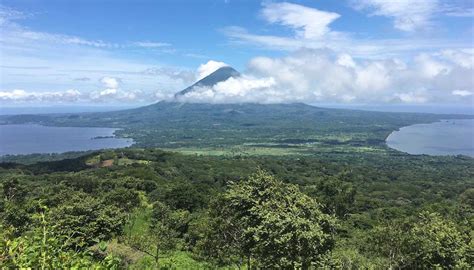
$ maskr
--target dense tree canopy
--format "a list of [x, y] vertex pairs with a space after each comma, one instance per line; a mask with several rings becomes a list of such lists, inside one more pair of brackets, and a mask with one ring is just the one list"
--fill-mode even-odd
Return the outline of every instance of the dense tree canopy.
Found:
[[396, 155], [359, 155], [355, 158], [342, 153], [336, 161], [333, 157], [216, 157], [175, 154], [154, 149], [121, 149], [90, 153], [77, 158], [28, 165], [0, 163], [0, 264], [11, 268], [44, 266], [48, 268], [66, 267], [127, 268], [131, 269], [162, 268], [249, 268], [278, 268], [397, 269], [430, 268], [437, 267], [449, 269], [472, 268], [474, 213], [473, 207], [474, 173], [473, 159], [464, 157], [439, 157]]
[[228, 190], [215, 202], [211, 211], [211, 217], [216, 219], [213, 223], [212, 233], [218, 232], [216, 238], [224, 239], [225, 243], [217, 242], [217, 248], [221, 244], [233, 246], [240, 255], [248, 260], [254, 258], [259, 268], [277, 268], [300, 267], [306, 269], [311, 265], [315, 265], [332, 249], [335, 226], [335, 218], [321, 212], [319, 204], [305, 194], [301, 193], [296, 186], [285, 184], [263, 171], [259, 171], [247, 179], [231, 185]]

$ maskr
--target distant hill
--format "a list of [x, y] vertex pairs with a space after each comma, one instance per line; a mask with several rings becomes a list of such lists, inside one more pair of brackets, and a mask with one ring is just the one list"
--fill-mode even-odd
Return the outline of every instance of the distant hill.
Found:
[[[345, 151], [349, 148], [366, 147], [384, 147], [385, 138], [393, 131], [401, 127], [418, 123], [427, 123], [450, 118], [472, 118], [472, 116], [407, 113], [374, 112], [355, 110], [320, 108], [302, 103], [280, 104], [263, 104], [253, 103], [231, 104], [183, 103], [175, 101], [163, 101], [139, 108], [109, 112], [57, 114], [0, 116], [0, 124], [13, 124], [34, 123], [55, 126], [111, 127], [120, 128], [116, 135], [123, 137], [133, 138], [137, 146], [144, 147], [179, 148], [226, 148], [234, 147], [275, 149], [276, 148], [305, 150], [309, 148], [320, 152], [324, 149], [332, 152]], [[176, 98], [192, 91], [195, 87], [210, 87], [229, 78], [241, 76], [236, 70], [230, 67], [223, 67], [189, 87], [177, 93]]]
[[193, 91], [196, 87], [211, 87], [218, 83], [226, 80], [232, 77], [236, 77], [240, 76], [240, 73], [231, 67], [230, 66], [226, 66], [218, 69], [209, 75], [190, 86], [183, 90], [175, 94], [175, 98], [186, 94]]

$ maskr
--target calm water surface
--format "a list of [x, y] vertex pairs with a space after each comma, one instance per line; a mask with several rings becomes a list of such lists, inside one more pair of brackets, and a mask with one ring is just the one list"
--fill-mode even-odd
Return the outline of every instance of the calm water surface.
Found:
[[466, 155], [474, 157], [474, 118], [467, 120], [444, 120], [430, 124], [420, 124], [404, 127], [397, 131], [392, 132], [386, 141], [388, 146], [397, 150], [411, 154], [446, 155]]
[[[55, 153], [61, 153], [71, 151], [78, 151], [95, 150], [107, 148], [117, 148], [130, 146], [134, 140], [121, 138], [110, 138], [117, 129], [111, 128], [70, 127], [50, 127], [38, 125], [0, 125], [0, 156], [10, 154]], [[98, 137], [110, 137], [108, 138], [96, 138]]]

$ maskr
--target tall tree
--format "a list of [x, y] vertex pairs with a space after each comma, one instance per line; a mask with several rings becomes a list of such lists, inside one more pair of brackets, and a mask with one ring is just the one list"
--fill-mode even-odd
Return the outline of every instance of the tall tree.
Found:
[[181, 212], [174, 212], [166, 205], [160, 202], [155, 202], [153, 209], [149, 230], [147, 235], [135, 235], [129, 240], [132, 247], [145, 253], [152, 257], [154, 259], [156, 267], [159, 268], [159, 259], [164, 257], [168, 252], [174, 249], [177, 243], [179, 233], [176, 229], [180, 226], [181, 216]]
[[425, 268], [440, 267], [446, 269], [459, 268], [463, 268], [472, 263], [466, 261], [466, 251], [469, 248], [463, 236], [452, 221], [442, 218], [439, 214], [424, 212], [420, 214], [418, 221], [413, 226], [411, 230], [410, 245], [412, 249], [412, 259], [411, 266], [417, 268]]
[[225, 244], [224, 249], [231, 249], [237, 251], [241, 256], [246, 258], [249, 269], [253, 258], [259, 268], [279, 268], [296, 267], [306, 269], [313, 265], [317, 265], [333, 246], [333, 234], [336, 221], [334, 217], [321, 212], [320, 205], [311, 198], [302, 193], [296, 186], [283, 183], [267, 173], [260, 170], [246, 180], [231, 185], [227, 191], [214, 206], [211, 215], [217, 222], [213, 223], [213, 232], [219, 235], [212, 237], [216, 244], [215, 248], [220, 249], [220, 245]]

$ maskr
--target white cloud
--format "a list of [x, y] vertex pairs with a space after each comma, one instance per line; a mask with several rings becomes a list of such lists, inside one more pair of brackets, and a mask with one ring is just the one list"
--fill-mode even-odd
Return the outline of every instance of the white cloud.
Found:
[[3, 6], [0, 6], [0, 26], [3, 27], [2, 32], [3, 38], [0, 39], [5, 42], [23, 41], [28, 41], [47, 42], [57, 44], [74, 45], [87, 46], [101, 48], [124, 48], [132, 46], [147, 48], [155, 48], [170, 47], [172, 44], [161, 42], [141, 41], [122, 44], [106, 42], [101, 40], [92, 40], [86, 39], [76, 36], [52, 33], [36, 31], [33, 31], [15, 22], [16, 21], [31, 16], [20, 11]]
[[474, 51], [471, 47], [471, 49], [457, 50], [444, 50], [439, 53], [439, 54], [442, 58], [452, 62], [465, 68], [470, 68], [471, 70], [474, 66]]
[[[231, 44], [242, 45], [251, 45], [273, 50], [293, 51], [303, 48], [321, 49], [329, 48], [340, 53], [347, 53], [354, 57], [386, 58], [395, 56], [404, 57], [404, 54], [424, 50], [439, 50], [472, 46], [472, 41], [467, 39], [453, 39], [449, 40], [420, 35], [414, 36], [386, 39], [367, 37], [366, 33], [361, 34], [336, 31], [330, 27], [331, 23], [339, 18], [339, 14], [320, 10], [314, 8], [283, 2], [285, 3], [276, 3], [264, 4], [260, 16], [269, 23], [288, 27], [291, 31], [289, 35], [281, 35], [259, 34], [250, 32], [246, 29], [238, 26], [229, 26], [220, 30], [229, 38]], [[355, 6], [362, 10], [369, 10], [373, 15], [380, 14], [394, 19], [398, 27], [409, 31], [430, 26], [432, 13], [439, 9], [432, 0], [421, 1], [415, 0], [414, 4], [408, 0], [393, 1], [371, 0], [353, 1]]]
[[106, 88], [110, 88], [115, 89], [119, 87], [119, 85], [120, 79], [111, 77], [102, 77], [100, 81]]
[[446, 1], [441, 4], [441, 10], [440, 10], [443, 14], [447, 16], [458, 17], [474, 17], [474, 6], [472, 1], [470, 0], [449, 0], [451, 1]]
[[124, 90], [120, 88], [121, 82], [121, 78], [111, 77], [104, 77], [99, 80], [103, 84], [104, 90], [96, 91], [91, 92], [88, 97], [90, 101], [97, 102], [115, 102], [113, 101], [129, 102], [150, 101], [149, 96], [150, 98], [151, 94], [147, 96], [143, 91], [137, 90]]
[[381, 91], [388, 88], [392, 84], [391, 80], [392, 78], [390, 73], [392, 72], [391, 67], [387, 63], [379, 62], [371, 62], [366, 65], [358, 69], [355, 69], [356, 77], [355, 84], [357, 88], [362, 89], [374, 91], [374, 92]]
[[395, 0], [397, 1], [390, 0], [353, 0], [352, 2], [357, 9], [365, 10], [369, 10], [371, 15], [382, 16], [388, 17], [393, 19], [394, 27], [400, 30], [410, 32], [429, 27], [432, 25], [432, 16], [440, 9], [439, 0]]
[[298, 36], [307, 39], [318, 39], [330, 32], [328, 25], [341, 16], [336, 13], [323, 11], [295, 4], [284, 2], [282, 3], [273, 3], [265, 4], [262, 13], [263, 17], [270, 23], [278, 23], [295, 29]]
[[[260, 16], [269, 23], [286, 27], [291, 33], [286, 36], [263, 35], [252, 33], [241, 27], [229, 27], [222, 30], [233, 42], [254, 44], [268, 48], [291, 51], [290, 55], [280, 58], [256, 57], [249, 62], [247, 72], [240, 78], [232, 78], [211, 88], [203, 88], [185, 97], [186, 101], [235, 102], [317, 102], [321, 101], [350, 102], [446, 102], [473, 96], [474, 82], [474, 52], [471, 42], [463, 43], [463, 39], [428, 40], [415, 35], [405, 39], [356, 39], [356, 35], [332, 30], [330, 24], [339, 18], [338, 14], [290, 3], [268, 3], [263, 5]], [[131, 53], [138, 48], [151, 48], [147, 52], [171, 49], [168, 43], [148, 41], [130, 42], [119, 44], [73, 36], [35, 31], [17, 24], [16, 20], [30, 16], [14, 10], [0, 8], [0, 24], [2, 31], [0, 38], [0, 50], [2, 54], [0, 89], [18, 89], [0, 91], [0, 100], [4, 102], [118, 102], [150, 102], [168, 98], [191, 83], [206, 76], [227, 63], [211, 61], [200, 66], [197, 72], [187, 69], [158, 66], [151, 66], [138, 58], [133, 61], [133, 54], [123, 58], [123, 52]], [[438, 1], [417, 1], [404, 11], [399, 7], [408, 5], [406, 0], [392, 1], [360, 0], [364, 5], [360, 7], [376, 15], [392, 18], [396, 27], [405, 31], [414, 31], [431, 25]], [[451, 7], [450, 12], [459, 14], [463, 10]], [[77, 78], [89, 78], [89, 80], [77, 80]], [[99, 89], [97, 81], [102, 83]], [[81, 90], [65, 90], [70, 88]]]
[[[250, 33], [245, 29], [241, 27], [236, 26], [226, 27], [221, 31], [230, 38], [231, 38], [232, 42], [244, 44], [253, 44], [266, 47], [265, 48], [284, 50], [292, 50], [300, 48], [305, 46], [305, 42], [292, 38], [267, 35], [259, 35]], [[307, 47], [312, 47], [307, 45], [306, 43]]]
[[155, 42], [144, 41], [140, 42], [135, 42], [132, 44], [139, 47], [150, 48], [157, 48], [168, 47], [172, 45], [168, 43], [159, 42]]
[[177, 81], [181, 82], [183, 86], [188, 85], [195, 81], [196, 79], [196, 75], [194, 71], [193, 70], [181, 69], [170, 67], [161, 67], [157, 68], [149, 68], [141, 72], [141, 74], [151, 76], [165, 76], [175, 81]]
[[474, 17], [474, 8], [461, 9], [457, 8], [454, 8], [447, 10], [446, 15], [454, 17]]
[[454, 90], [453, 92], [452, 90], [452, 95], [458, 96], [465, 97], [473, 95], [473, 92], [464, 90]]
[[250, 43], [274, 49], [287, 50], [295, 50], [303, 47], [312, 48], [336, 47], [336, 43], [347, 42], [348, 38], [347, 34], [330, 29], [329, 25], [340, 17], [338, 13], [324, 11], [292, 3], [283, 2], [281, 3], [270, 3], [264, 4], [261, 13], [261, 17], [269, 23], [281, 25], [287, 27], [292, 30], [292, 35], [287, 37], [283, 36], [263, 35], [249, 33], [246, 29], [236, 26], [227, 27], [222, 29], [224, 34], [231, 38], [232, 42], [241, 43]]
[[[200, 102], [223, 103], [246, 102], [254, 102], [261, 99], [263, 103], [269, 103], [268, 97], [262, 96], [267, 94], [268, 90], [276, 84], [274, 78], [256, 78], [245, 76], [237, 78], [230, 78], [227, 80], [219, 83], [212, 87], [195, 87], [192, 92], [190, 92], [184, 96], [180, 96], [178, 99], [184, 102]], [[274, 102], [284, 102], [284, 100], [276, 100], [274, 95], [271, 97]]]
[[436, 59], [428, 54], [424, 53], [422, 53], [415, 58], [415, 62], [418, 66], [421, 72], [422, 73], [420, 74], [429, 79], [433, 78], [438, 75], [443, 73], [445, 74], [449, 73], [449, 71], [450, 67], [442, 62]]
[[65, 91], [43, 92], [30, 92], [20, 89], [16, 89], [11, 91], [0, 91], [0, 101], [13, 102], [61, 102], [59, 103], [66, 102], [73, 102], [77, 101], [81, 98], [82, 94], [78, 91], [74, 89], [70, 89]]
[[22, 19], [26, 17], [28, 17], [28, 15], [23, 12], [10, 8], [7, 7], [0, 4], [0, 26], [4, 26], [10, 24], [12, 20]]
[[0, 91], [0, 99], [3, 100], [14, 100], [12, 101], [21, 100], [25, 100], [30, 99], [36, 95], [32, 93], [27, 93], [26, 91], [19, 89], [14, 89], [16, 90], [8, 91]]
[[68, 104], [75, 103], [87, 103], [96, 102], [105, 103], [128, 102], [136, 103], [137, 102], [148, 102], [157, 101], [153, 94], [147, 94], [139, 90], [126, 91], [115, 89], [106, 89], [98, 91], [94, 91], [87, 93], [72, 89], [64, 91], [28, 91], [21, 89], [15, 89], [10, 91], [0, 91], [0, 102], [4, 103], [13, 104], [36, 103], [64, 103]]
[[104, 96], [112, 96], [117, 94], [118, 90], [116, 89], [106, 89], [101, 91], [100, 90], [99, 94], [101, 97]]
[[45, 32], [41, 32], [33, 31], [27, 29], [16, 24], [10, 24], [2, 32], [3, 36], [0, 40], [4, 42], [45, 42], [53, 44], [72, 45], [88, 46], [92, 47], [103, 48], [116, 48], [120, 46], [119, 44], [109, 43], [99, 40], [89, 40], [82, 38], [74, 36], [58, 34], [53, 34]]
[[412, 92], [400, 93], [396, 93], [394, 94], [395, 98], [393, 101], [397, 101], [396, 100], [397, 97], [401, 102], [406, 103], [412, 103], [410, 104], [417, 103], [425, 103], [430, 99], [421, 91], [417, 92]]
[[[169, 48], [165, 43], [155, 42], [129, 42], [121, 44], [111, 43], [99, 40], [91, 40], [79, 37], [54, 33], [35, 31], [18, 23], [22, 19], [31, 16], [23, 13], [0, 5], [0, 50], [1, 54], [0, 77], [0, 90], [10, 93], [15, 89], [20, 89], [26, 92], [28, 97], [33, 96], [32, 100], [36, 100], [37, 95], [32, 93], [61, 93], [70, 88], [79, 89], [83, 94], [76, 102], [89, 101], [88, 93], [99, 93], [107, 89], [117, 89], [117, 93], [112, 97], [110, 92], [107, 99], [102, 97], [102, 101], [113, 102], [123, 96], [127, 96], [129, 100], [152, 102], [156, 101], [154, 94], [158, 89], [162, 89], [164, 95], [169, 95], [184, 88], [194, 81], [195, 77], [194, 71], [182, 68], [157, 65], [150, 65], [148, 60], [134, 59], [132, 54], [136, 51], [136, 47], [159, 48], [157, 47]], [[126, 89], [119, 89], [120, 83], [118, 77], [127, 82]], [[96, 82], [101, 80], [105, 82], [99, 90]], [[126, 51], [128, 57], [122, 57]], [[134, 92], [143, 90], [143, 94]], [[9, 102], [4, 98], [3, 103]]]
[[356, 64], [353, 59], [349, 54], [345, 53], [344, 54], [340, 54], [337, 59], [337, 64], [342, 65], [340, 66], [351, 67], [356, 67]]
[[218, 69], [222, 67], [228, 66], [229, 65], [223, 62], [220, 62], [212, 60], [211, 60], [206, 63], [199, 66], [197, 72], [197, 79], [198, 81], [203, 78], [207, 76], [212, 73]]
[[240, 78], [231, 78], [210, 88], [198, 88], [180, 98], [181, 101], [194, 102], [229, 103], [252, 102], [264, 103], [295, 102], [316, 103], [320, 102], [397, 103], [455, 102], [460, 101], [453, 96], [469, 95], [470, 91], [452, 91], [452, 89], [474, 89], [474, 82], [471, 78], [473, 69], [455, 61], [444, 59], [444, 55], [440, 52], [418, 55], [408, 62], [397, 59], [374, 60], [366, 59], [360, 59], [356, 60], [348, 54], [339, 54], [330, 50], [324, 50], [302, 49], [288, 56], [280, 58], [256, 57], [249, 62], [247, 71]]

